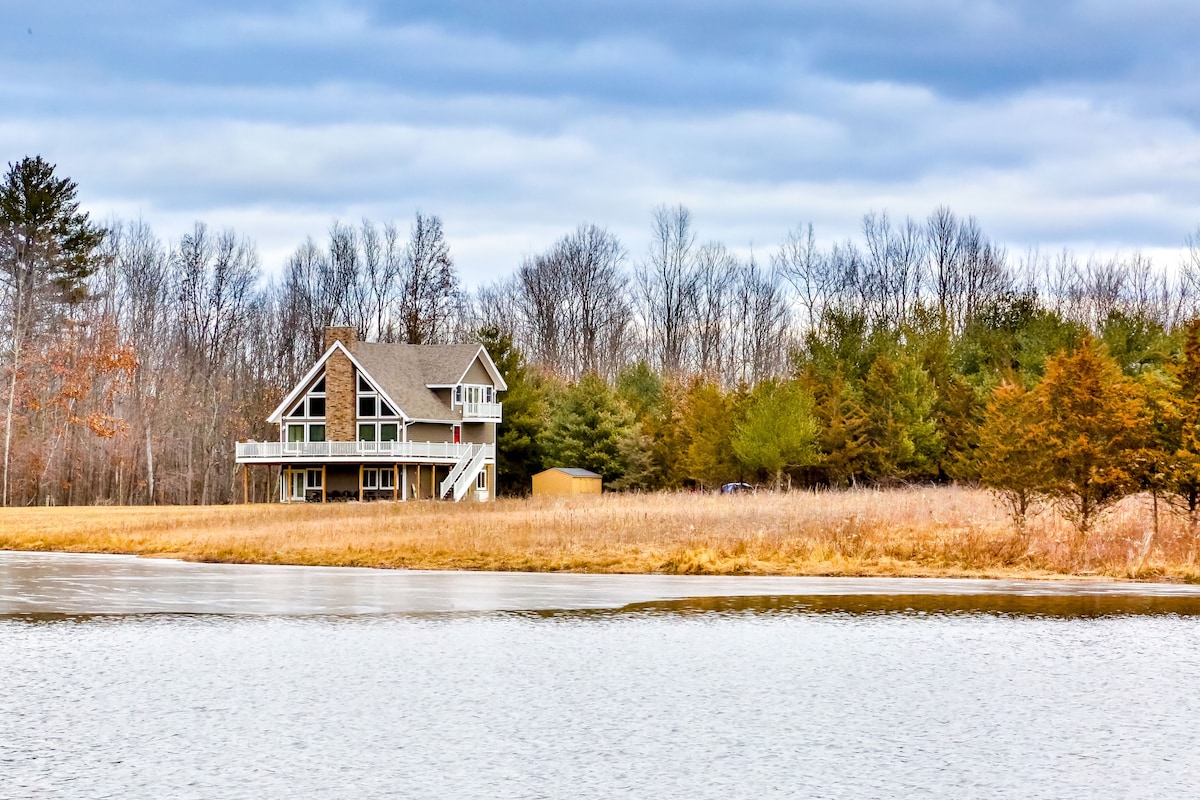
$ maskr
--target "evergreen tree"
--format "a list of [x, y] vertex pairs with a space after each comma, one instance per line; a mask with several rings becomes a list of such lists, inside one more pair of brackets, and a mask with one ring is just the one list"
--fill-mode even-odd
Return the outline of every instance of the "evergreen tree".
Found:
[[1185, 327], [1183, 350], [1180, 358], [1172, 370], [1176, 383], [1174, 429], [1170, 431], [1166, 448], [1172, 453], [1166, 473], [1166, 496], [1169, 503], [1184, 514], [1194, 535], [1200, 518], [1200, 320], [1194, 320]]
[[1098, 515], [1139, 487], [1141, 451], [1148, 441], [1151, 421], [1143, 387], [1124, 375], [1099, 342], [1087, 336], [1073, 354], [1061, 353], [1048, 361], [1045, 377], [1035, 391], [1037, 402], [1035, 426], [1050, 453], [1045, 474], [1047, 495], [1058, 504], [1063, 514], [1075, 524], [1081, 536], [1089, 534]]
[[816, 400], [816, 411], [819, 427], [820, 463], [830, 485], [841, 487], [856, 482], [868, 473], [869, 468], [866, 458], [870, 444], [867, 437], [868, 419], [863, 405], [860, 387], [838, 372], [830, 382], [817, 382], [813, 389]]
[[773, 476], [775, 490], [780, 490], [785, 469], [813, 465], [819, 460], [816, 445], [818, 433], [812, 398], [796, 381], [781, 382], [773, 380], [761, 382], [751, 393], [742, 420], [734, 426], [732, 441], [733, 451], [744, 468], [756, 472], [764, 472]]
[[866, 433], [869, 441], [868, 458], [872, 466], [872, 478], [888, 477], [926, 479], [936, 475], [938, 459], [944, 449], [944, 439], [938, 428], [934, 414], [938, 398], [935, 386], [921, 366], [908, 356], [892, 357], [884, 355], [877, 358], [869, 370], [863, 385], [863, 405], [866, 415]]
[[574, 385], [567, 388], [553, 403], [545, 444], [546, 452], [545, 465], [549, 467], [581, 467], [600, 474], [607, 484], [625, 477], [629, 467], [627, 438], [635, 434], [635, 419], [607, 383], [594, 372], [588, 372]]
[[979, 430], [977, 447], [972, 455], [973, 469], [982, 485], [992, 490], [1006, 506], [1018, 532], [1023, 533], [1030, 508], [1043, 491], [1053, 454], [1047, 447], [1038, 425], [1036, 399], [1020, 383], [1006, 383], [996, 388], [987, 404]]
[[76, 182], [55, 176], [55, 166], [36, 155], [11, 164], [0, 186], [0, 272], [9, 318], [5, 321], [11, 350], [7, 357], [8, 379], [5, 418], [5, 438], [0, 493], [0, 505], [8, 505], [12, 433], [20, 375], [26, 347], [38, 333], [53, 330], [57, 325], [52, 312], [55, 307], [80, 302], [87, 294], [87, 280], [98, 267], [96, 252], [104, 237], [104, 231], [90, 222], [88, 214], [79, 210]]
[[497, 431], [497, 493], [508, 495], [525, 495], [531, 490], [532, 476], [543, 469], [543, 444], [547, 410], [541, 387], [541, 381], [530, 373], [520, 352], [513, 344], [512, 337], [493, 327], [480, 330], [480, 337], [508, 386], [508, 390], [502, 394], [504, 418]]
[[688, 388], [683, 399], [681, 417], [681, 437], [685, 442], [682, 470], [686, 476], [704, 488], [712, 488], [731, 480], [738, 475], [738, 466], [734, 459], [731, 440], [736, 411], [735, 403], [716, 383], [696, 378]]

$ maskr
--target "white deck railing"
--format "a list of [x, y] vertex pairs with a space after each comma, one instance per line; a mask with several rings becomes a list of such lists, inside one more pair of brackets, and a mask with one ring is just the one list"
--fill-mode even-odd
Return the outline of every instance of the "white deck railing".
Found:
[[406, 442], [329, 441], [325, 442], [245, 442], [236, 444], [236, 460], [352, 458], [357, 457], [386, 457], [398, 460], [413, 459], [460, 459], [472, 452], [474, 447], [482, 447], [491, 455], [492, 445], [479, 445], [431, 442]]
[[490, 420], [500, 421], [502, 418], [502, 404], [498, 403], [470, 402], [462, 403], [462, 414], [464, 420]]

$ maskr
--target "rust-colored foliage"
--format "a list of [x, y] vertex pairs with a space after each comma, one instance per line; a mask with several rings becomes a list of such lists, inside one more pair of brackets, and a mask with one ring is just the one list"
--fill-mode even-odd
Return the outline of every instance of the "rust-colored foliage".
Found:
[[1032, 413], [1036, 436], [1040, 436], [1049, 455], [1046, 461], [1044, 492], [1084, 537], [1089, 533], [1098, 515], [1138, 488], [1143, 452], [1149, 440], [1151, 419], [1142, 384], [1123, 375], [1118, 365], [1109, 357], [1103, 345], [1088, 336], [1072, 354], [1063, 352], [1048, 360], [1045, 376], [1035, 391], [1036, 402]]
[[974, 469], [981, 483], [993, 491], [1007, 507], [1017, 530], [1023, 533], [1030, 508], [1045, 490], [1051, 454], [1039, 427], [1037, 398], [1020, 384], [1007, 382], [997, 387], [986, 407], [982, 424], [979, 430]]

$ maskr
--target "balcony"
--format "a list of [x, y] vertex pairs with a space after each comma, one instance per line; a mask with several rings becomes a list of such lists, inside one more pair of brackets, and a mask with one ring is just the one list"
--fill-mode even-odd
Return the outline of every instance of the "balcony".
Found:
[[[242, 442], [236, 444], [236, 462], [255, 464], [300, 462], [311, 463], [391, 463], [395, 462], [448, 464], [456, 462], [471, 451], [473, 445], [465, 443], [410, 442], [329, 441], [325, 442]], [[483, 445], [489, 452], [489, 457], [494, 457], [493, 445]]]
[[502, 421], [502, 404], [498, 403], [474, 402], [461, 403], [463, 422], [491, 422], [498, 423]]

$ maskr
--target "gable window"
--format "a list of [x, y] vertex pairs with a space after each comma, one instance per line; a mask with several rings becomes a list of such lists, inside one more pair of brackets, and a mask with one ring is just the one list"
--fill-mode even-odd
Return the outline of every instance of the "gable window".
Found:
[[391, 405], [385, 401], [379, 392], [360, 374], [358, 378], [357, 407], [358, 418], [385, 417], [395, 417], [400, 416]]
[[312, 419], [321, 419], [325, 417], [326, 411], [325, 379], [323, 375], [304, 396], [297, 401], [295, 405], [287, 414], [287, 418]]
[[297, 424], [289, 424], [287, 427], [287, 441], [290, 443], [297, 443], [305, 441], [305, 426]]

